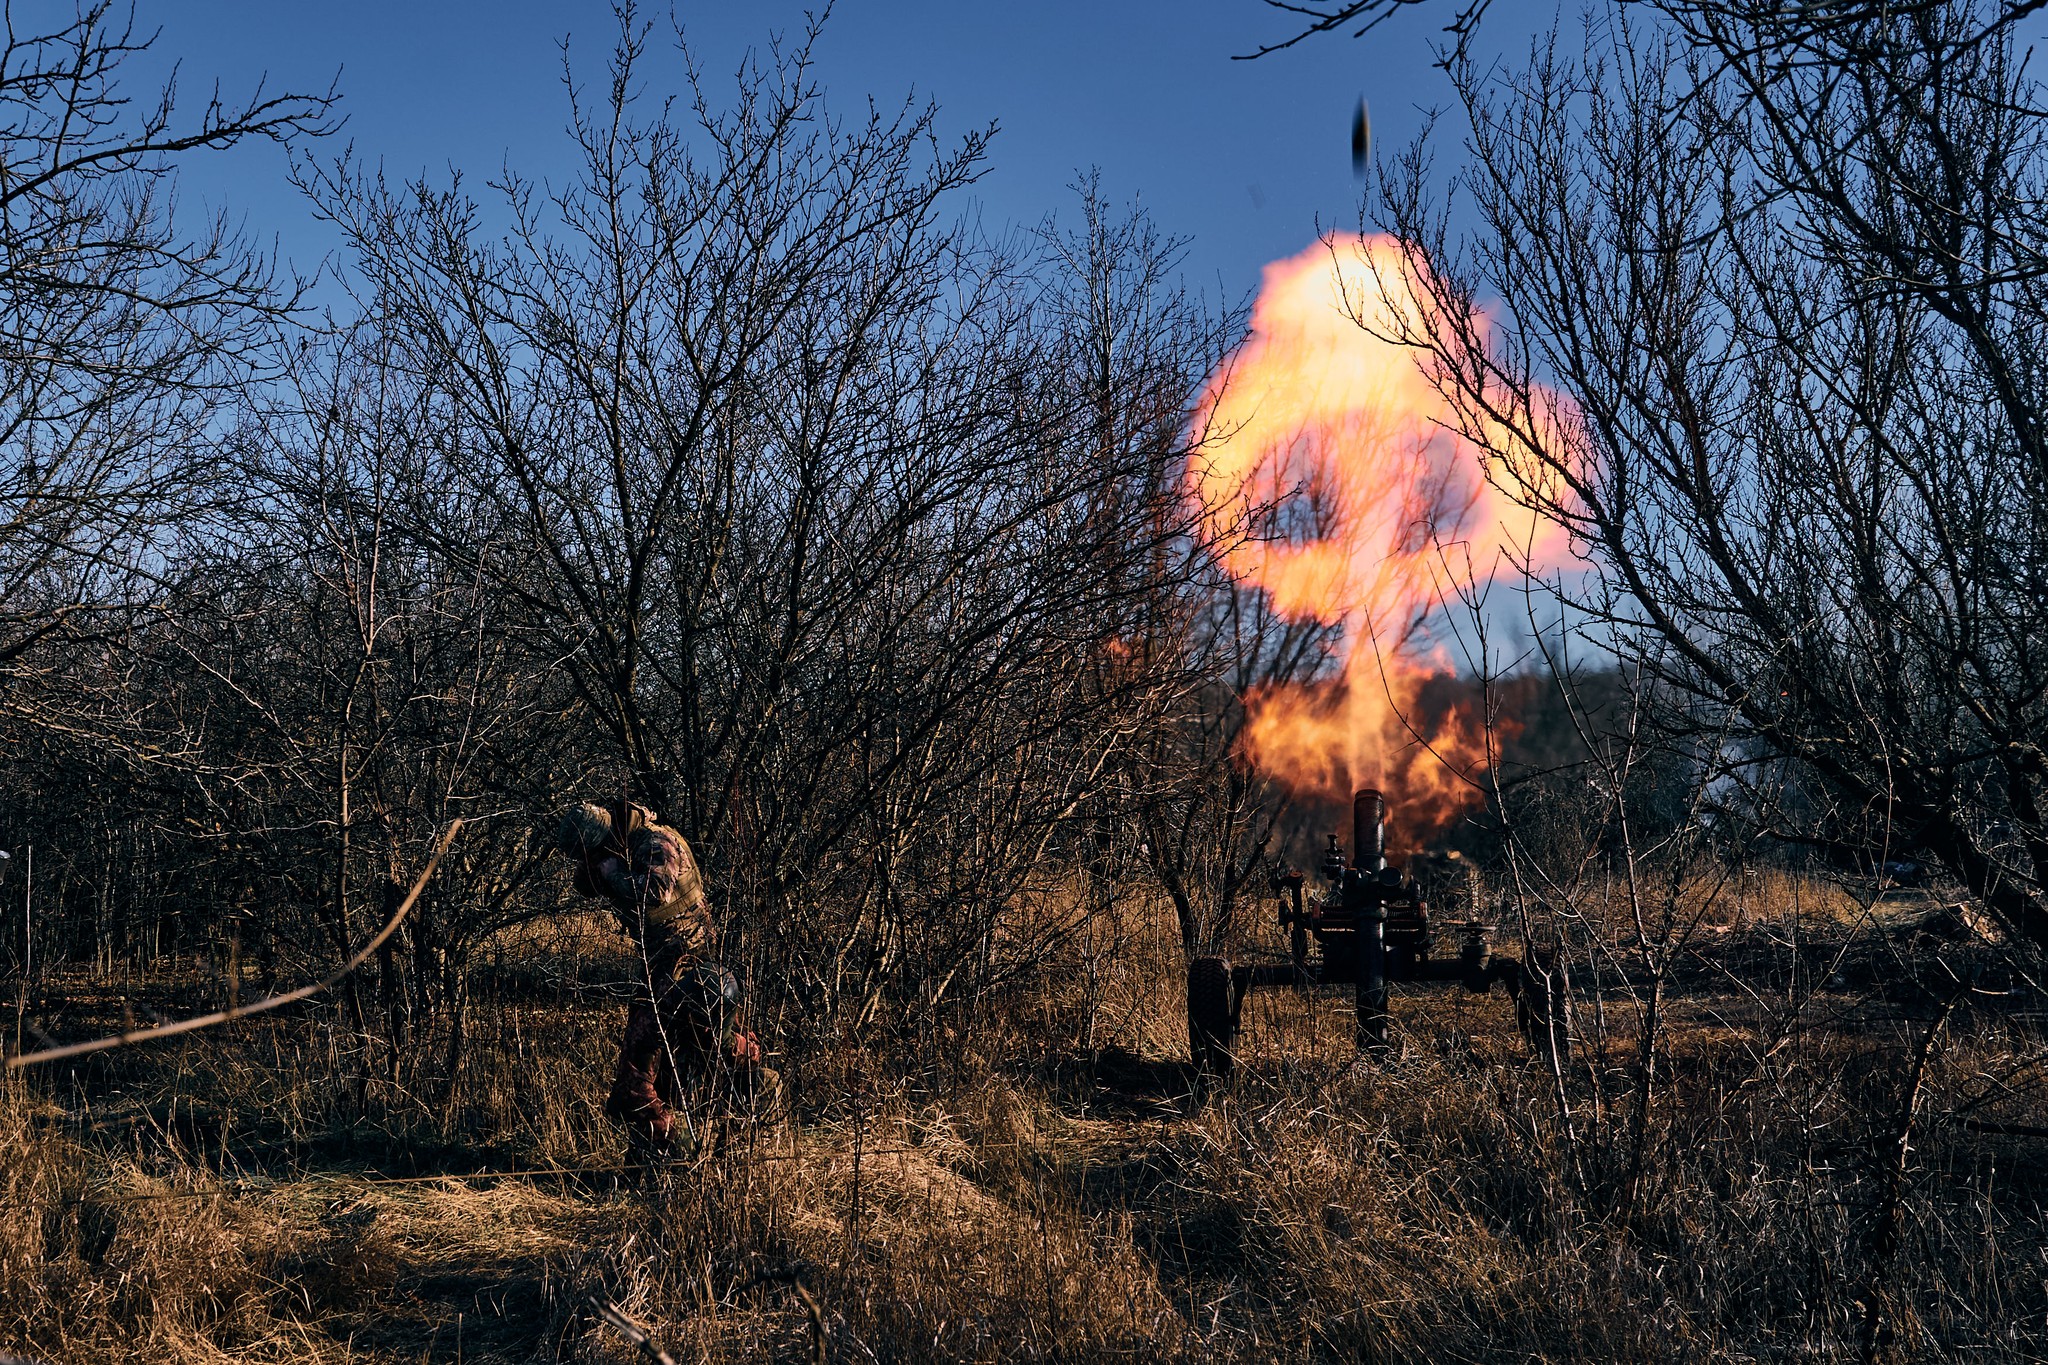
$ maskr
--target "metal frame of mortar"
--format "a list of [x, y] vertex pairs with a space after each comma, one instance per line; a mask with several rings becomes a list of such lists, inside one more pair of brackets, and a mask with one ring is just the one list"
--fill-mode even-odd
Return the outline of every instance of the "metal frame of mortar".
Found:
[[1534, 1046], [1545, 1049], [1564, 1044], [1550, 1018], [1550, 973], [1511, 955], [1495, 955], [1488, 938], [1495, 926], [1472, 920], [1455, 925], [1463, 932], [1456, 958], [1433, 958], [1431, 915], [1420, 885], [1386, 860], [1386, 802], [1380, 790], [1357, 790], [1353, 802], [1352, 860], [1347, 863], [1335, 832], [1318, 871], [1329, 886], [1320, 896], [1304, 898], [1304, 874], [1288, 869], [1273, 877], [1281, 927], [1289, 929], [1290, 962], [1274, 965], [1233, 964], [1224, 956], [1196, 956], [1188, 971], [1188, 1009], [1191, 1055], [1199, 1072], [1222, 1077], [1230, 1072], [1245, 996], [1257, 987], [1355, 985], [1358, 1045], [1363, 1052], [1381, 1052], [1389, 1046], [1389, 983], [1458, 984], [1479, 995], [1501, 983], [1517, 1004], [1518, 1024]]

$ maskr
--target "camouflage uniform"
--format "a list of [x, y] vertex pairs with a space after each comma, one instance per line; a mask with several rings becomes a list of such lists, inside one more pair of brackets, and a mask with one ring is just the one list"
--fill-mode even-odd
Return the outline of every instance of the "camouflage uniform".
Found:
[[671, 1140], [680, 1078], [710, 1075], [729, 1054], [744, 1066], [759, 1061], [750, 1036], [734, 1032], [740, 993], [734, 974], [706, 959], [716, 943], [701, 876], [686, 841], [641, 806], [626, 807], [624, 838], [618, 837], [619, 820], [595, 806], [582, 806], [565, 817], [561, 844], [579, 858], [577, 889], [605, 897], [642, 950], [646, 990], [630, 1005], [616, 1074], [605, 1110], [657, 1146]]

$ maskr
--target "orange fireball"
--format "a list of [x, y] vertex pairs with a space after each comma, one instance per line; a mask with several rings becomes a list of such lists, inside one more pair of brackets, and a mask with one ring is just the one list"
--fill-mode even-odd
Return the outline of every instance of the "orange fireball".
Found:
[[1342, 801], [1356, 786], [1381, 785], [1400, 806], [1408, 830], [1438, 828], [1479, 796], [1475, 778], [1488, 762], [1484, 717], [1438, 707], [1426, 718], [1418, 704], [1430, 679], [1455, 674], [1454, 662], [1430, 628], [1449, 593], [1515, 562], [1554, 554], [1557, 538], [1487, 480], [1481, 450], [1457, 434], [1458, 421], [1410, 350], [1380, 337], [1413, 330], [1425, 305], [1404, 287], [1416, 264], [1389, 238], [1345, 236], [1267, 266], [1246, 341], [1208, 383], [1197, 417], [1198, 446], [1188, 469], [1189, 488], [1233, 577], [1264, 592], [1283, 618], [1341, 625], [1347, 653], [1338, 675], [1319, 683], [1271, 686], [1249, 697], [1243, 748], [1254, 765], [1304, 796]]

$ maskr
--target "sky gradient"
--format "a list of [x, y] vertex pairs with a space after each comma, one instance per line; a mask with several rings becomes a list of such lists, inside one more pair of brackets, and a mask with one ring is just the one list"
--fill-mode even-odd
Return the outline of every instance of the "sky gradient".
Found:
[[[1251, 0], [1051, 0], [1023, 5], [934, 0], [840, 0], [817, 50], [829, 104], [850, 109], [915, 97], [937, 101], [946, 131], [998, 124], [989, 174], [972, 192], [985, 226], [1030, 225], [1073, 202], [1067, 187], [1082, 169], [1098, 166], [1113, 200], [1140, 200], [1164, 231], [1191, 239], [1185, 265], [1192, 285], [1242, 300], [1265, 263], [1300, 251], [1323, 226], [1355, 226], [1359, 202], [1349, 154], [1351, 109], [1365, 96], [1382, 146], [1414, 136], [1428, 107], [1448, 105], [1447, 80], [1430, 65], [1441, 19], [1433, 9], [1402, 14], [1364, 39], [1330, 35], [1251, 63], [1230, 58], [1289, 32], [1287, 17]], [[141, 0], [140, 24], [161, 26], [161, 40], [137, 80], [154, 80], [177, 57], [186, 99], [202, 98], [217, 77], [230, 97], [244, 94], [266, 75], [272, 88], [323, 89], [338, 76], [348, 125], [318, 153], [330, 157], [345, 146], [397, 179], [461, 169], [476, 191], [508, 163], [533, 178], [562, 177], [572, 169], [559, 43], [566, 37], [578, 79], [600, 81], [616, 27], [606, 4], [360, 0], [346, 6], [249, 0]], [[227, 207], [304, 269], [339, 245], [284, 181], [284, 156], [273, 148], [195, 158], [182, 182], [188, 204]], [[801, 29], [806, 6], [784, 0], [716, 4], [682, 0], [675, 9], [714, 93], [733, 89], [732, 73], [748, 48]], [[1537, 5], [1489, 33], [1489, 46], [1521, 47], [1537, 23]], [[678, 88], [680, 61], [664, 46], [648, 68], [650, 94]]]

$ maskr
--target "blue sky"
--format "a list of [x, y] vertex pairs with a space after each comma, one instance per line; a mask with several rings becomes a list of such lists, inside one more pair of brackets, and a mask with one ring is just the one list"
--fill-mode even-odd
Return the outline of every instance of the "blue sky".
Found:
[[[1443, 17], [1435, 7], [1399, 15], [1366, 39], [1330, 35], [1252, 63], [1230, 58], [1289, 31], [1287, 17], [1253, 0], [1046, 0], [1021, 5], [969, 0], [839, 0], [820, 43], [820, 73], [831, 104], [892, 103], [912, 93], [938, 102], [949, 130], [998, 123], [990, 173], [974, 192], [987, 225], [1030, 224], [1072, 201], [1066, 189], [1078, 170], [1097, 165], [1113, 198], [1141, 200], [1165, 231], [1192, 239], [1185, 265], [1193, 284], [1240, 298], [1255, 285], [1260, 266], [1307, 246], [1318, 225], [1355, 225], [1359, 199], [1348, 156], [1351, 110], [1365, 96], [1382, 144], [1414, 135], [1428, 106], [1447, 106], [1450, 92], [1430, 53]], [[578, 74], [599, 81], [615, 30], [609, 6], [592, 0], [416, 0], [315, 4], [292, 0], [139, 0], [138, 19], [162, 34], [143, 79], [179, 58], [185, 99], [202, 98], [217, 77], [228, 95], [243, 94], [266, 74], [272, 87], [324, 89], [337, 73], [349, 124], [322, 156], [347, 144], [396, 178], [461, 168], [474, 187], [509, 163], [532, 177], [562, 177], [572, 168], [558, 42], [567, 37]], [[283, 154], [265, 148], [195, 159], [182, 181], [187, 204], [227, 207], [304, 269], [338, 244], [285, 183]], [[676, 11], [716, 93], [749, 47], [802, 27], [806, 5], [778, 0], [718, 4], [679, 0]], [[1552, 8], [1517, 4], [1515, 19], [1489, 20], [1491, 45], [1518, 47]], [[679, 64], [666, 49], [649, 71], [652, 92], [675, 86]]]

